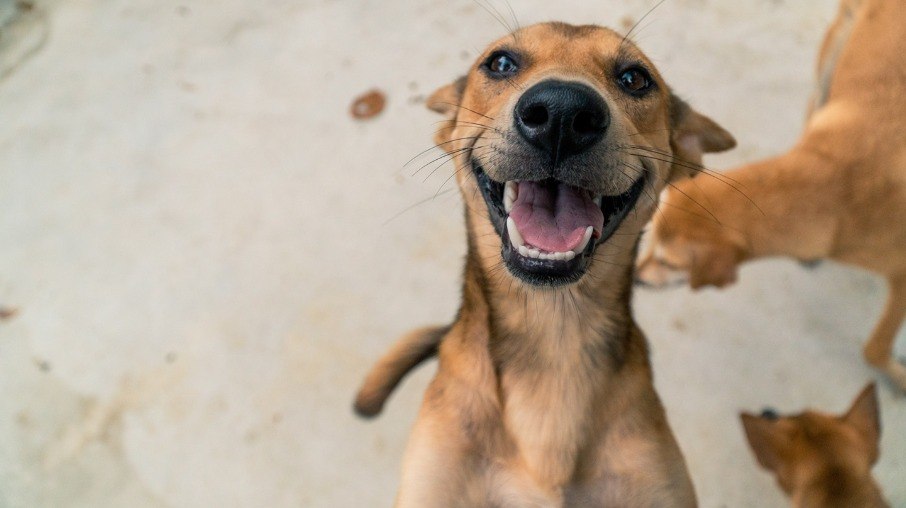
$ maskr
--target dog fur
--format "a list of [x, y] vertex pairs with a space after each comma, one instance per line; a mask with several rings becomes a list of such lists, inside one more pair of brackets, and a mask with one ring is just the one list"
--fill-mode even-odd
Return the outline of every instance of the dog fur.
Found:
[[794, 508], [884, 508], [888, 506], [871, 474], [871, 468], [878, 459], [881, 427], [875, 387], [873, 383], [863, 390], [846, 413], [836, 416], [809, 410], [794, 416], [778, 417], [771, 411], [758, 416], [747, 413], [740, 414], [747, 440], [761, 466], [775, 475], [780, 486], [789, 497]]
[[[731, 135], [673, 95], [652, 64], [633, 43], [607, 28], [546, 23], [527, 27], [491, 44], [466, 76], [434, 93], [427, 105], [448, 118], [434, 139], [457, 164], [456, 178], [465, 204], [468, 243], [460, 311], [452, 325], [419, 329], [405, 336], [372, 370], [356, 398], [356, 410], [367, 417], [378, 413], [397, 382], [414, 366], [438, 350], [439, 370], [427, 390], [406, 451], [396, 507], [512, 507], [618, 506], [627, 507], [695, 507], [694, 489], [653, 384], [646, 340], [632, 318], [630, 306], [633, 264], [640, 231], [652, 214], [658, 194], [669, 181], [688, 176], [693, 166], [676, 161], [701, 161], [702, 153], [730, 149], [736, 144]], [[645, 190], [614, 234], [599, 245], [584, 275], [577, 282], [557, 287], [539, 287], [515, 277], [501, 262], [503, 240], [492, 224], [486, 202], [481, 197], [470, 157], [478, 157], [490, 178], [499, 182], [539, 164], [522, 150], [512, 135], [514, 104], [530, 86], [551, 78], [579, 82], [601, 95], [612, 117], [606, 140], [582, 157], [586, 165], [536, 169], [528, 178], [539, 178], [537, 171], [550, 171], [559, 178], [583, 179], [584, 187], [601, 192], [623, 192], [633, 178], [646, 178]], [[648, 69], [655, 89], [642, 99], [627, 96], [614, 82], [614, 68], [631, 61]], [[481, 64], [502, 47], [519, 53], [527, 64], [508, 80], [490, 81]]]
[[804, 261], [831, 259], [872, 271], [886, 278], [889, 293], [886, 309], [863, 349], [866, 360], [886, 375], [900, 390], [906, 390], [906, 368], [892, 357], [895, 338], [906, 314], [906, 201], [906, 58], [906, 36], [906, 3], [898, 0], [846, 0], [826, 37], [819, 60], [819, 80], [805, 131], [796, 145], [786, 154], [739, 168], [712, 179], [696, 179], [677, 183], [675, 189], [668, 190], [652, 223], [650, 244], [639, 260], [638, 280], [654, 287], [687, 279], [693, 289], [735, 283], [739, 263], [769, 256], [789, 256]]

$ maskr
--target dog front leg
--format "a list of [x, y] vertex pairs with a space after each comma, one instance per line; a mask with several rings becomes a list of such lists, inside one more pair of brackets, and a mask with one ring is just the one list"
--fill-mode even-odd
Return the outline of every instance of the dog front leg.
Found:
[[894, 384], [899, 389], [906, 392], [906, 367], [893, 357], [893, 348], [895, 339], [906, 314], [906, 276], [900, 276], [889, 279], [889, 294], [883, 315], [863, 348], [864, 357], [870, 364], [884, 373]]
[[463, 508], [483, 505], [475, 496], [474, 488], [470, 488], [476, 467], [470, 461], [457, 425], [443, 411], [437, 411], [429, 401], [432, 397], [433, 386], [426, 392], [426, 402], [422, 408], [411, 433], [402, 464], [402, 476], [394, 508]]

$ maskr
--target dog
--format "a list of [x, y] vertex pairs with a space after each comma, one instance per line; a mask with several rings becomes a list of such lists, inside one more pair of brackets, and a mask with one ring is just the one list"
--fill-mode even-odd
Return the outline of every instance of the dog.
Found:
[[638, 279], [644, 284], [657, 286], [686, 281], [695, 289], [710, 285], [722, 287], [735, 282], [739, 263], [768, 256], [788, 256], [804, 261], [831, 259], [872, 271], [886, 278], [889, 288], [887, 307], [863, 349], [865, 359], [888, 377], [899, 390], [906, 390], [906, 368], [892, 356], [895, 337], [906, 313], [906, 201], [906, 58], [906, 3], [896, 0], [845, 0], [841, 5], [838, 17], [827, 34], [819, 58], [817, 90], [813, 98], [805, 131], [796, 145], [784, 155], [744, 166], [709, 179], [687, 180], [668, 190], [650, 228], [651, 238], [638, 263]]
[[456, 178], [464, 201], [468, 243], [460, 311], [450, 326], [421, 328], [407, 335], [373, 368], [356, 398], [356, 411], [366, 416], [376, 414], [398, 381], [415, 365], [437, 352], [440, 366], [426, 393], [405, 453], [396, 507], [561, 506], [689, 507], [697, 505], [692, 483], [653, 383], [646, 340], [633, 320], [630, 308], [633, 266], [639, 235], [667, 182], [687, 176], [692, 169], [678, 160], [701, 160], [702, 154], [730, 149], [736, 142], [728, 132], [675, 96], [650, 60], [627, 38], [600, 26], [545, 23], [522, 28], [488, 46], [466, 75], [432, 94], [427, 107], [447, 117], [434, 140], [457, 165]]
[[889, 507], [871, 473], [871, 469], [879, 457], [880, 422], [875, 386], [870, 383], [860, 394], [847, 412], [839, 417], [809, 410], [794, 416], [779, 417], [773, 409], [765, 409], [760, 416], [742, 412], [740, 416], [747, 440], [761, 466], [775, 475], [779, 484], [796, 508], [880, 508]]

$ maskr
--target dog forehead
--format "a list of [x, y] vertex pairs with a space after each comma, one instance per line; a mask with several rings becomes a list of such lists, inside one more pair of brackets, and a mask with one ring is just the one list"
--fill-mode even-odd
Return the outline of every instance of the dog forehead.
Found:
[[814, 446], [818, 446], [823, 448], [833, 444], [839, 444], [845, 441], [842, 437], [848, 434], [846, 425], [839, 418], [832, 415], [817, 411], [811, 410], [807, 410], [800, 414], [789, 418], [795, 424], [798, 431], [797, 434], [799, 438], [810, 443]]
[[522, 28], [496, 41], [498, 43], [510, 39], [522, 40], [527, 43], [546, 44], [550, 45], [561, 44], [565, 41], [575, 44], [604, 44], [615, 41], [618, 45], [623, 38], [613, 30], [599, 25], [573, 25], [562, 22], [542, 22]]
[[489, 45], [485, 52], [484, 57], [497, 50], [505, 48], [516, 52], [530, 60], [533, 66], [542, 67], [551, 64], [562, 66], [602, 65], [619, 57], [641, 59], [647, 60], [639, 49], [630, 41], [611, 29], [597, 25], [572, 25], [560, 22], [545, 22], [523, 28], [501, 38]]

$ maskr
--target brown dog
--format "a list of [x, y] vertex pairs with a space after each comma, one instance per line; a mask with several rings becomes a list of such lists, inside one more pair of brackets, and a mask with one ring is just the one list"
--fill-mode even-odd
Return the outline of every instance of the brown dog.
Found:
[[879, 455], [880, 422], [875, 387], [872, 383], [864, 389], [847, 412], [839, 417], [808, 410], [795, 416], [780, 417], [772, 410], [764, 410], [760, 416], [744, 413], [740, 415], [748, 442], [761, 466], [775, 474], [779, 484], [792, 501], [792, 506], [800, 508], [880, 508], [888, 506], [870, 472]]
[[666, 182], [689, 173], [688, 164], [674, 164], [678, 160], [700, 160], [702, 153], [729, 149], [736, 143], [728, 133], [674, 96], [651, 62], [630, 41], [606, 28], [549, 23], [524, 28], [492, 44], [464, 77], [434, 93], [428, 106], [449, 118], [434, 140], [457, 164], [456, 178], [466, 205], [468, 244], [461, 309], [452, 326], [418, 330], [403, 338], [371, 372], [355, 403], [360, 414], [375, 415], [399, 378], [439, 346], [439, 370], [427, 391], [406, 452], [397, 507], [463, 506], [695, 506], [695, 496], [686, 467], [652, 383], [646, 341], [631, 317], [630, 300], [633, 264], [639, 234]]
[[906, 313], [906, 135], [906, 2], [898, 0], [846, 0], [826, 37], [819, 62], [819, 86], [810, 108], [812, 112], [804, 134], [795, 147], [785, 155], [743, 167], [712, 179], [698, 179], [680, 182], [666, 193], [652, 224], [652, 240], [639, 262], [638, 278], [647, 284], [660, 285], [687, 277], [693, 289], [708, 285], [722, 286], [735, 282], [738, 263], [769, 256], [789, 256], [804, 260], [827, 258], [861, 267], [885, 276], [889, 284], [889, 298], [883, 315], [863, 349], [867, 361], [887, 375], [899, 387], [906, 391], [906, 368], [892, 357], [894, 339]]

